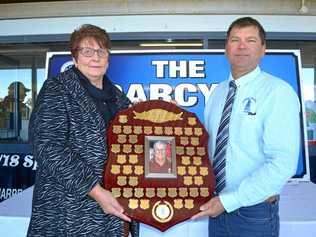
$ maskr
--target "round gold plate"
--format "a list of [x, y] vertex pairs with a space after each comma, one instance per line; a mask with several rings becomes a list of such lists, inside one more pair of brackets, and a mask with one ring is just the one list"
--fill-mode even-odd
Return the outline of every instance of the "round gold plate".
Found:
[[161, 223], [165, 223], [169, 221], [170, 221], [174, 214], [174, 211], [172, 206], [169, 202], [165, 201], [159, 201], [155, 203], [152, 209], [152, 215], [156, 221], [160, 222]]

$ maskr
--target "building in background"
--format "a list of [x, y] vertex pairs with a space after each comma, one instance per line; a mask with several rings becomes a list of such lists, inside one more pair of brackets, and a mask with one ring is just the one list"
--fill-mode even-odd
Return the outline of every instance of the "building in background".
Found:
[[[225, 44], [225, 33], [230, 23], [235, 19], [242, 16], [252, 16], [260, 21], [267, 31], [267, 49], [297, 49], [301, 50], [302, 64], [301, 84], [306, 107], [307, 133], [310, 140], [309, 151], [310, 155], [311, 179], [316, 182], [315, 166], [316, 160], [316, 120], [315, 89], [316, 73], [316, 0], [268, 0], [264, 1], [242, 0], [211, 1], [199, 0], [146, 0], [68, 1], [12, 1], [0, 1], [0, 105], [3, 104], [8, 92], [8, 87], [14, 82], [23, 83], [24, 87], [30, 89], [26, 94], [20, 93], [20, 89], [15, 89], [14, 97], [10, 114], [6, 114], [4, 108], [0, 107], [0, 201], [8, 198], [19, 191], [33, 184], [36, 165], [30, 153], [30, 148], [28, 144], [27, 128], [30, 111], [20, 114], [19, 109], [21, 102], [31, 110], [36, 100], [37, 95], [45, 79], [46, 53], [57, 51], [68, 51], [68, 42], [70, 34], [77, 26], [87, 23], [95, 24], [107, 30], [110, 34], [113, 44], [111, 49], [138, 49], [142, 50], [153, 49], [223, 49]], [[1, 183], [5, 178], [6, 184]], [[24, 97], [23, 102], [18, 99]]]

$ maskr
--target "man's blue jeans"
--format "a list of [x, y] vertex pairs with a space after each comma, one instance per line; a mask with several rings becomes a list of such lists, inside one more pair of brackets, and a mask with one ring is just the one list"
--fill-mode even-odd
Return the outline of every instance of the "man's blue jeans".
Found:
[[259, 204], [253, 206], [245, 207], [240, 208], [233, 212], [229, 213], [225, 212], [217, 217], [209, 219], [209, 237], [279, 237], [279, 203], [277, 199], [274, 203], [270, 203], [266, 201]]

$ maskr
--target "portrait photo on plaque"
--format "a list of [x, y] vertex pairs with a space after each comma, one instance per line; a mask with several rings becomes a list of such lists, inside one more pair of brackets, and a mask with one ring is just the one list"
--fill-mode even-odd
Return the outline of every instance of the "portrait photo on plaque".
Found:
[[176, 169], [176, 161], [175, 142], [175, 138], [166, 136], [145, 136], [145, 152], [144, 156], [145, 170], [145, 178], [177, 178]]

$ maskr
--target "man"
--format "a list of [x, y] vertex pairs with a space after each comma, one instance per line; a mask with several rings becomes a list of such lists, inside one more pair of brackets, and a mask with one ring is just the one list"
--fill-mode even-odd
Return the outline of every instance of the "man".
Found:
[[[22, 82], [17, 81], [11, 83], [8, 88], [8, 96], [4, 97], [3, 101], [0, 101], [0, 127], [7, 130], [11, 130], [16, 129], [17, 133], [18, 134], [8, 133], [23, 139], [23, 140], [27, 140], [27, 134], [25, 133], [26, 129], [24, 123], [24, 128], [22, 121], [27, 121], [30, 116], [30, 109], [25, 101], [24, 101], [30, 89], [26, 88]], [[9, 136], [4, 138], [14, 138]]]
[[[11, 83], [8, 88], [8, 94], [2, 101], [0, 106], [6, 111], [13, 113], [15, 109], [15, 106], [19, 106], [18, 107], [20, 113], [23, 118], [28, 118], [29, 116], [29, 109], [25, 103], [24, 101], [30, 89], [26, 88], [22, 82], [17, 81]], [[19, 102], [17, 105], [17, 101]]]
[[149, 172], [152, 173], [170, 173], [171, 171], [171, 162], [168, 160], [167, 155], [167, 145], [166, 143], [161, 141], [158, 141], [154, 143], [153, 148], [153, 158], [150, 160], [149, 165]]
[[231, 73], [229, 79], [219, 84], [213, 92], [206, 105], [205, 112], [205, 124], [210, 136], [209, 148], [217, 183], [215, 196], [200, 208], [201, 212], [194, 216], [193, 219], [203, 216], [210, 216], [209, 229], [209, 236], [234, 236], [250, 237], [263, 236], [267, 237], [278, 236], [279, 230], [278, 201], [278, 195], [289, 178], [295, 173], [299, 155], [300, 125], [299, 121], [300, 105], [296, 94], [287, 83], [273, 76], [262, 71], [258, 65], [260, 60], [264, 56], [266, 47], [265, 31], [258, 21], [249, 17], [245, 17], [235, 20], [228, 29], [226, 43], [226, 54], [231, 65]]

